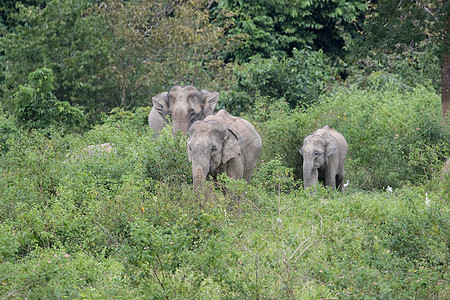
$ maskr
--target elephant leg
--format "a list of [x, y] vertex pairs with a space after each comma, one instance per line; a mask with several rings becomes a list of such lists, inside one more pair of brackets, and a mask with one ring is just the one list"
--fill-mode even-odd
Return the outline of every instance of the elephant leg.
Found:
[[338, 157], [334, 156], [336, 155], [331, 155], [328, 159], [326, 169], [326, 185], [332, 187], [330, 188], [335, 189], [342, 183], [343, 177], [342, 179], [338, 178], [339, 176], [337, 175], [342, 174], [342, 170], [339, 165]]
[[333, 190], [336, 189], [336, 174], [332, 168], [331, 167], [327, 169], [326, 168], [325, 175], [325, 185], [331, 187]]
[[326, 182], [326, 186], [328, 186], [332, 188], [333, 190], [336, 189], [336, 180], [335, 176], [331, 175], [330, 175], [328, 176], [327, 177]]
[[336, 188], [340, 188], [341, 191], [342, 189], [342, 185], [344, 178], [344, 177], [343, 173], [338, 173], [336, 176]]
[[[237, 180], [243, 179], [244, 173], [244, 169], [243, 158], [241, 156], [234, 158], [230, 159], [227, 163], [226, 173], [229, 178]], [[240, 215], [241, 211], [241, 203], [243, 196], [232, 192], [227, 192], [230, 197], [230, 202], [227, 206], [232, 215]]]
[[229, 178], [240, 180], [238, 179], [243, 179], [244, 173], [244, 165], [243, 160], [240, 155], [238, 157], [230, 159], [227, 163], [226, 168], [226, 173]]

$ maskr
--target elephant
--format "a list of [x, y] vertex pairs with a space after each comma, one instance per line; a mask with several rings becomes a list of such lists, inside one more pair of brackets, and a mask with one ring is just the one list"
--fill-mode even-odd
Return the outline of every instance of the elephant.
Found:
[[219, 173], [226, 173], [231, 179], [242, 179], [249, 181], [256, 165], [262, 148], [262, 139], [251, 123], [241, 118], [233, 116], [225, 110], [221, 109], [217, 114], [208, 116], [204, 120], [195, 122], [189, 130], [187, 146], [187, 151], [189, 160], [192, 164], [192, 170], [194, 189], [196, 189], [211, 176], [215, 179]]
[[322, 128], [315, 131], [312, 134], [305, 137], [302, 147], [298, 150], [303, 157], [303, 175], [304, 187], [305, 189], [316, 184], [319, 180], [324, 181], [325, 185], [331, 187], [334, 191], [338, 186], [342, 191], [342, 185], [344, 178], [344, 164], [348, 151], [348, 145], [343, 135], [327, 125]]
[[153, 106], [149, 114], [148, 120], [150, 128], [152, 128], [156, 135], [171, 121], [173, 125], [172, 133], [174, 134], [179, 131], [186, 134], [190, 127], [195, 121], [204, 119], [207, 115], [212, 115], [218, 102], [218, 93], [210, 90], [199, 90], [193, 86], [189, 85], [184, 87], [176, 85], [171, 88], [168, 92], [159, 93], [152, 98]]

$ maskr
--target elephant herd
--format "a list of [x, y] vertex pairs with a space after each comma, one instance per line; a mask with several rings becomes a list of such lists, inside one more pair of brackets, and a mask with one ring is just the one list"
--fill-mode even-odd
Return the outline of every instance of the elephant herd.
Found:
[[[199, 90], [193, 86], [174, 86], [167, 92], [160, 93], [152, 98], [153, 106], [149, 115], [149, 125], [157, 135], [169, 121], [172, 125], [173, 133], [180, 131], [188, 134], [187, 149], [189, 160], [192, 164], [192, 171], [194, 187], [198, 188], [210, 176], [214, 178], [221, 173], [226, 173], [231, 179], [244, 179], [248, 182], [256, 165], [262, 148], [262, 139], [252, 124], [241, 118], [232, 115], [223, 109], [214, 114], [215, 108], [218, 102], [218, 93], [210, 90]], [[298, 150], [303, 157], [303, 179], [305, 188], [315, 185], [319, 179], [332, 189], [341, 188], [344, 178], [344, 163], [348, 150], [348, 146], [345, 137], [327, 125], [315, 131], [304, 139], [303, 146]]]

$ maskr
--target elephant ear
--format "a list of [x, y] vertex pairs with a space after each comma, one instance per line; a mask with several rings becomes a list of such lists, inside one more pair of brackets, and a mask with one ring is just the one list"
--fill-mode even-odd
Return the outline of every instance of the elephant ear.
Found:
[[203, 106], [203, 117], [205, 117], [209, 115], [212, 115], [218, 102], [218, 92], [213, 91], [209, 90], [203, 90], [201, 91], [203, 98], [204, 103]]
[[191, 139], [194, 134], [195, 130], [195, 126], [191, 126], [191, 127], [188, 133], [187, 147], [186, 148], [187, 153], [189, 162], [192, 162], [192, 155], [190, 150], [189, 152], [189, 150]]
[[241, 154], [239, 142], [237, 135], [234, 131], [230, 129], [226, 129], [226, 133], [225, 133], [222, 157], [222, 163], [225, 163], [232, 158], [234, 158]]
[[168, 92], [163, 92], [154, 96], [152, 99], [153, 106], [159, 114], [163, 115], [163, 111], [167, 111], [168, 109], [168, 101], [167, 96]]
[[325, 157], [327, 157], [334, 153], [337, 149], [337, 143], [333, 141], [330, 139], [326, 139], [325, 152]]

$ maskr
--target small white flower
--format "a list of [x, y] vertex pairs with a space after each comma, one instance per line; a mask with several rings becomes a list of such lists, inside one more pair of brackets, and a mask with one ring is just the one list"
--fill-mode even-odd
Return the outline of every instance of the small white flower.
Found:
[[387, 186], [386, 190], [390, 193], [394, 192], [393, 191], [393, 189], [389, 186]]

